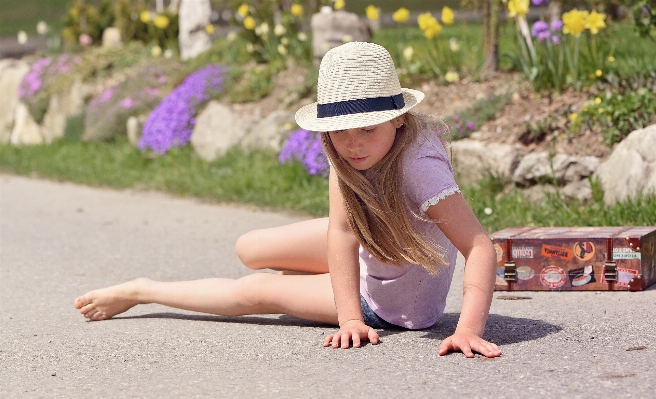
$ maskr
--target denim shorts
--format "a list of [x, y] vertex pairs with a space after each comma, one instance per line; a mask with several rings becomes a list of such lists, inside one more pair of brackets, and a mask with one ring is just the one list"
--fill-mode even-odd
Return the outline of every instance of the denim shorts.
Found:
[[362, 295], [361, 298], [361, 306], [364, 319], [364, 322], [366, 325], [375, 329], [398, 329], [402, 327], [390, 323], [383, 319], [374, 312], [370, 307]]

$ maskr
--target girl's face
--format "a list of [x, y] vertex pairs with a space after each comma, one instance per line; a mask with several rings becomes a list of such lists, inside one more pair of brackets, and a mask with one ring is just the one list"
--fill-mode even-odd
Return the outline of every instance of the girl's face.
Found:
[[339, 156], [345, 160], [353, 167], [358, 170], [367, 170], [379, 162], [390, 150], [394, 142], [396, 134], [396, 129], [402, 125], [404, 120], [404, 116], [400, 116], [390, 121], [367, 127], [329, 132], [329, 136], [335, 149]]

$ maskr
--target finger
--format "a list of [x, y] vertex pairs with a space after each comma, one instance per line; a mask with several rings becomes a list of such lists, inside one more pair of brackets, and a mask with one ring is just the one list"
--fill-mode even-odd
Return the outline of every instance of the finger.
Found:
[[361, 343], [360, 336], [360, 335], [356, 333], [357, 334], [353, 334], [352, 339], [353, 343], [353, 347], [355, 348], [359, 348]]
[[379, 336], [376, 330], [370, 327], [368, 331], [368, 339], [371, 344], [375, 345], [379, 343]]
[[455, 349], [452, 344], [451, 338], [446, 340], [442, 341], [442, 342], [438, 347], [438, 352], [439, 356], [443, 356], [447, 354], [450, 351]]
[[468, 344], [470, 343], [465, 343], [464, 345], [460, 345], [460, 349], [464, 355], [468, 358], [472, 358], [474, 357], [474, 353], [473, 353], [470, 345]]
[[341, 348], [343, 349], [347, 349], [349, 348], [350, 338], [350, 334], [348, 333], [343, 333], [341, 336]]
[[324, 339], [323, 346], [326, 347], [330, 345], [332, 341], [333, 337], [333, 334], [330, 334]]

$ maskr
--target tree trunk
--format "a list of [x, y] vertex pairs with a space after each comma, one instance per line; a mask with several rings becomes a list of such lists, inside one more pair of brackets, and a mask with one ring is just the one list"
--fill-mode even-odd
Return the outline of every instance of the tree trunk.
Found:
[[485, 43], [485, 55], [486, 57], [484, 66], [484, 70], [489, 73], [495, 72], [498, 70], [499, 58], [498, 38], [499, 34], [500, 16], [501, 5], [499, 0], [485, 0], [488, 10], [487, 21], [487, 26], [484, 25]]

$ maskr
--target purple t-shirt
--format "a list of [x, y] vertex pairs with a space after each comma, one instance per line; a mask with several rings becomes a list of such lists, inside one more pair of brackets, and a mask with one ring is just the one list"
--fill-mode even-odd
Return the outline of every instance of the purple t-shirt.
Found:
[[360, 292], [373, 311], [382, 318], [390, 323], [412, 329], [426, 328], [434, 324], [443, 312], [455, 265], [457, 250], [437, 226], [425, 213], [428, 208], [450, 195], [460, 192], [454, 178], [454, 173], [444, 147], [436, 134], [427, 134], [421, 137], [409, 148], [405, 152], [403, 160], [403, 177], [402, 188], [411, 212], [422, 217], [411, 217], [412, 224], [432, 242], [434, 246], [444, 253], [448, 264], [436, 275], [432, 275], [422, 266], [403, 262], [401, 267], [380, 262], [367, 252], [364, 248], [360, 246]]

